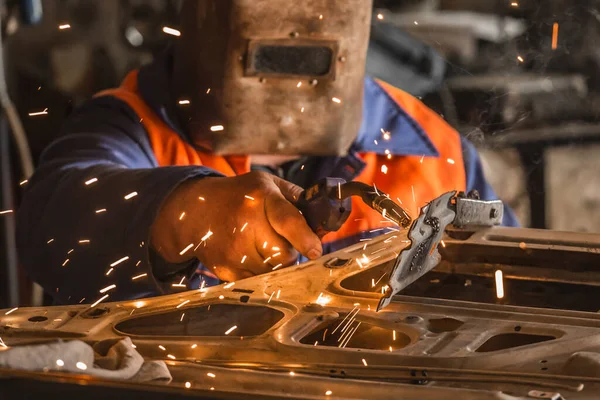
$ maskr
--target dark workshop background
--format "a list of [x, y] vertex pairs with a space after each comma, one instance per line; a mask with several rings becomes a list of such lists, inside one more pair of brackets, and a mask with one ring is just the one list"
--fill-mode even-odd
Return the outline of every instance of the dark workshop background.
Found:
[[[561, 230], [600, 232], [600, 126], [597, 121], [600, 108], [600, 2], [591, 0], [378, 0], [374, 14], [368, 72], [416, 95], [446, 118], [448, 122], [473, 141], [480, 150], [487, 175], [500, 197], [514, 208], [523, 226]], [[116, 86], [128, 71], [151, 61], [174, 38], [162, 32], [164, 26], [177, 28], [179, 0], [55, 0], [19, 1], [0, 0], [4, 58], [9, 91], [23, 122], [36, 161], [44, 147], [58, 134], [61, 123], [75, 107], [100, 90]], [[5, 143], [0, 165], [2, 188], [0, 210], [18, 207], [23, 176], [14, 145], [3, 117], [0, 121], [0, 144]], [[12, 256], [10, 235], [14, 222], [9, 215], [1, 221], [0, 280], [6, 279], [5, 260]], [[23, 299], [29, 284], [21, 276]], [[47, 109], [47, 115], [28, 116]], [[70, 29], [58, 29], [59, 25], [69, 23]]]

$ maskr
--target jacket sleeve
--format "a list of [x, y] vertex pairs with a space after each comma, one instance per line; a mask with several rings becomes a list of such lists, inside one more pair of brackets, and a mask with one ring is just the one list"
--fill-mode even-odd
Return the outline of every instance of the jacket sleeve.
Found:
[[[40, 284], [59, 303], [92, 303], [107, 294], [106, 302], [144, 297], [163, 293], [167, 286], [154, 277], [149, 259], [149, 231], [162, 202], [176, 186], [187, 179], [220, 174], [208, 168], [199, 166], [181, 167], [158, 167], [145, 129], [132, 109], [121, 101], [111, 97], [102, 97], [90, 101], [69, 118], [60, 135], [42, 154], [40, 165], [26, 186], [23, 201], [17, 215], [18, 220], [17, 237], [20, 261], [32, 279]], [[112, 285], [116, 286], [102, 293], [99, 291]]]
[[[488, 200], [493, 200], [498, 199], [498, 197], [485, 178], [479, 155], [472, 143], [465, 138], [461, 136], [461, 142], [463, 153], [463, 158], [465, 166], [467, 186], [467, 191], [476, 190], [480, 193], [481, 199]], [[506, 204], [504, 204], [504, 213], [502, 225], [507, 226], [516, 227], [520, 226], [518, 221], [512, 209]]]

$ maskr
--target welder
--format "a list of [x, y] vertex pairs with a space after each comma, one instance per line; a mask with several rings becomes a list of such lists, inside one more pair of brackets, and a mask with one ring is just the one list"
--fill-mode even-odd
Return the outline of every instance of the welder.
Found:
[[[313, 0], [299, 3], [292, 0], [188, 0], [183, 3], [181, 30], [173, 46], [151, 64], [130, 73], [119, 88], [101, 92], [70, 116], [58, 138], [43, 152], [39, 167], [28, 184], [18, 216], [18, 243], [20, 258], [29, 275], [60, 303], [89, 303], [106, 296], [107, 301], [140, 298], [234, 281], [294, 264], [300, 255], [309, 259], [385, 232], [385, 220], [357, 199], [345, 226], [321, 239], [310, 228], [294, 204], [303, 189], [325, 176], [365, 182], [386, 192], [415, 216], [426, 202], [449, 190], [478, 190], [484, 200], [497, 197], [485, 180], [476, 150], [438, 115], [409, 94], [365, 75], [365, 64], [372, 13], [371, 0]], [[517, 223], [509, 210], [504, 218], [506, 226]]]

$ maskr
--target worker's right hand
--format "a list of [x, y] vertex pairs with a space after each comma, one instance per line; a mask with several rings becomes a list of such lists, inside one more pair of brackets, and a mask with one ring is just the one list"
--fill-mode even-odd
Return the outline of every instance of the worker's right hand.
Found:
[[[299, 211], [293, 204], [302, 191], [300, 187], [265, 172], [252, 172], [247, 174], [231, 178], [211, 177], [187, 181], [175, 189], [164, 202], [151, 230], [151, 242], [154, 249], [169, 263], [181, 263], [195, 256], [222, 280], [231, 281], [271, 271], [275, 266], [284, 267], [295, 263], [299, 252], [311, 260], [322, 255], [322, 247], [319, 238], [312, 231]], [[202, 242], [209, 231], [213, 234]]]

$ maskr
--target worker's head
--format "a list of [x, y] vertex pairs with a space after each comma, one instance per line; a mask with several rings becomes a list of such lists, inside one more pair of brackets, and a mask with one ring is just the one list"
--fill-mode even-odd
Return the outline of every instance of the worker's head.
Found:
[[174, 69], [174, 87], [177, 100], [190, 100], [190, 105], [180, 105], [187, 129], [197, 143], [221, 154], [344, 154], [357, 135], [361, 123], [363, 84], [372, 8], [372, 0], [185, 0], [182, 12], [181, 36], [177, 40]]

